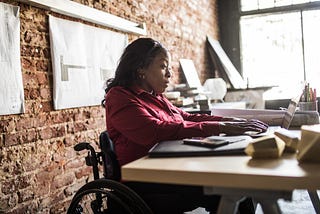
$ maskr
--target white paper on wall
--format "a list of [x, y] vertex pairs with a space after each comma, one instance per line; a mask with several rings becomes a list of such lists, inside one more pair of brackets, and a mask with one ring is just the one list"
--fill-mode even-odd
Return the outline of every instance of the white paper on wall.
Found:
[[55, 109], [61, 109], [85, 106], [99, 105], [104, 96], [104, 86], [107, 79], [114, 77], [114, 73], [120, 57], [124, 49], [128, 43], [128, 39], [126, 35], [103, 29], [86, 25], [81, 23], [61, 19], [50, 15], [49, 20], [51, 51], [53, 70], [53, 79], [54, 85], [53, 98]]
[[0, 115], [17, 114], [24, 112], [24, 92], [23, 87], [21, 67], [20, 56], [20, 30], [19, 7], [11, 5], [8, 4], [0, 3], [0, 76], [1, 74], [0, 83]]

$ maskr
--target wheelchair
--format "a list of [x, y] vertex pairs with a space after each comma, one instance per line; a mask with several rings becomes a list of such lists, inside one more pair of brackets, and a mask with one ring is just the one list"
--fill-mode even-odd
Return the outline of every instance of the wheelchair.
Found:
[[[88, 142], [82, 142], [74, 146], [75, 151], [88, 150], [88, 155], [85, 157], [86, 165], [92, 166], [94, 180], [86, 184], [79, 189], [74, 196], [67, 211], [67, 214], [83, 214], [87, 213], [100, 214], [120, 214], [152, 214], [152, 211], [140, 196], [130, 188], [120, 182], [121, 178], [121, 172], [119, 163], [118, 163], [116, 155], [114, 151], [113, 143], [109, 137], [107, 131], [105, 131], [100, 134], [99, 141], [101, 151], [97, 152], [95, 150]], [[103, 169], [103, 178], [99, 178], [99, 165], [102, 165]]]

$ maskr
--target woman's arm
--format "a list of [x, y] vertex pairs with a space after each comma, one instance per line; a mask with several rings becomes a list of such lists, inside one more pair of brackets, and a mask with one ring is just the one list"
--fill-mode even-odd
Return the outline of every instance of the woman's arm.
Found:
[[252, 131], [254, 130], [247, 130], [250, 129], [256, 129], [255, 131], [260, 132], [264, 132], [268, 128], [267, 124], [261, 121], [253, 119], [249, 120], [243, 118], [231, 117], [227, 117], [217, 116], [205, 114], [191, 114], [173, 105], [167, 100], [168, 104], [169, 105], [170, 105], [178, 111], [179, 111], [185, 120], [194, 121], [194, 122], [199, 121], [219, 121], [219, 127], [220, 133], [222, 133], [230, 135], [237, 135], [242, 134], [247, 131]]
[[190, 137], [203, 137], [212, 135], [216, 135], [220, 133], [218, 122], [214, 121], [184, 121], [180, 119], [167, 121], [161, 120], [150, 113], [137, 99], [133, 94], [124, 90], [113, 90], [112, 93], [109, 93], [106, 100], [106, 105], [107, 121], [112, 127], [132, 141], [133, 141], [139, 144], [150, 145], [160, 141], [180, 139]]

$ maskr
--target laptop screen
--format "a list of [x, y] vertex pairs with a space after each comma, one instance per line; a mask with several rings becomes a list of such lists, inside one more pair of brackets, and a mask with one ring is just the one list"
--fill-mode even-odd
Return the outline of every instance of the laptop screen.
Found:
[[299, 96], [295, 98], [293, 98], [291, 99], [287, 110], [286, 111], [283, 118], [281, 127], [287, 129], [288, 129], [291, 123], [295, 113], [296, 109], [298, 105], [299, 99], [300, 101], [300, 96]]

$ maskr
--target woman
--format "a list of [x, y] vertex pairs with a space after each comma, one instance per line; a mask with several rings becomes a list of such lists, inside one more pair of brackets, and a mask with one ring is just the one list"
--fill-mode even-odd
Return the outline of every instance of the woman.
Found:
[[[267, 129], [267, 125], [257, 120], [248, 121], [243, 119], [228, 117], [213, 116], [201, 114], [190, 114], [172, 105], [162, 94], [168, 85], [171, 74], [171, 58], [169, 52], [158, 42], [150, 38], [139, 38], [127, 46], [122, 55], [120, 61], [116, 70], [114, 79], [108, 80], [104, 104], [106, 111], [106, 117], [107, 129], [111, 139], [113, 140], [120, 165], [123, 165], [146, 155], [150, 148], [160, 141], [181, 139], [192, 137], [205, 137], [222, 133], [233, 135], [242, 134], [247, 131], [253, 131], [262, 132]], [[172, 185], [151, 184], [127, 182], [127, 185], [138, 192], [146, 201], [155, 213], [172, 213], [176, 213], [191, 210], [200, 206], [207, 208], [209, 210], [214, 211], [216, 204], [219, 200], [219, 196], [204, 196], [200, 187]]]

